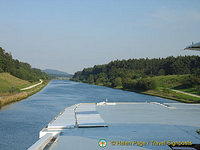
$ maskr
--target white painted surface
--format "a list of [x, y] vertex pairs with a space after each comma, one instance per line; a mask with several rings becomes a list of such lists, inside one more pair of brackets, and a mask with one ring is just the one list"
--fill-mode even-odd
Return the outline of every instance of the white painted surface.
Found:
[[103, 127], [107, 126], [107, 125], [103, 119], [102, 119], [100, 115], [96, 110], [96, 104], [90, 103], [88, 104], [79, 104], [76, 110], [76, 114], [77, 122], [78, 127]]
[[96, 103], [80, 103], [82, 104], [78, 104], [77, 107], [76, 112], [90, 111], [96, 111]]
[[[67, 129], [60, 129], [61, 134], [59, 134], [59, 138], [51, 145], [49, 149], [53, 150], [72, 149], [81, 150], [86, 149], [90, 150], [97, 149], [101, 149], [98, 145], [99, 139], [106, 139], [108, 145], [105, 149], [117, 149], [117, 150], [126, 148], [127, 149], [151, 149], [158, 150], [163, 149], [168, 150], [172, 149], [165, 145], [161, 146], [157, 146], [149, 145], [145, 147], [131, 146], [127, 147], [121, 146], [112, 146], [110, 141], [127, 141], [131, 140], [142, 141], [166, 141], [170, 140], [175, 141], [190, 141], [193, 143], [199, 143], [199, 139], [196, 131], [199, 127], [200, 105], [198, 104], [169, 103], [162, 104], [157, 103], [116, 103], [116, 105], [103, 105], [95, 106], [95, 104], [80, 104], [76, 105], [77, 107], [76, 118], [77, 116], [78, 128], [80, 124], [83, 127], [92, 127], [89, 129], [85, 128]], [[96, 124], [104, 123], [103, 119], [110, 124], [109, 128], [97, 128]], [[41, 132], [46, 132], [44, 137], [51, 132], [59, 130], [46, 128]], [[177, 109], [168, 109], [168, 107], [174, 107]], [[64, 112], [56, 118], [58, 118], [66, 112]], [[70, 109], [76, 108], [74, 104], [73, 108], [70, 107]], [[67, 113], [68, 108], [65, 110]]]
[[107, 126], [107, 125], [96, 110], [96, 104], [94, 103], [91, 103], [87, 104], [78, 104], [67, 108], [57, 116], [54, 120], [49, 123], [47, 127], [40, 131], [39, 135], [40, 139], [35, 144], [31, 146], [28, 150], [43, 150], [46, 145], [50, 142], [53, 137], [57, 135], [65, 129], [74, 128], [77, 124], [77, 127], [103, 127]]
[[96, 113], [98, 114], [95, 113], [93, 114], [77, 114], [77, 119], [78, 127], [103, 127], [107, 126], [107, 125], [103, 119], [101, 118], [100, 114]]
[[97, 106], [110, 105], [115, 105], [117, 104], [112, 102], [110, 103], [103, 101], [104, 102], [97, 103]]
[[27, 149], [30, 150], [43, 150], [44, 148], [53, 138], [54, 137], [53, 134], [47, 133], [49, 134], [47, 134], [44, 136], [29, 148]]
[[41, 138], [47, 134], [49, 133], [53, 135], [54, 136], [60, 133], [60, 130], [49, 130], [45, 128], [39, 132], [39, 138]]
[[162, 106], [169, 109], [176, 109], [176, 107], [169, 106], [168, 104], [164, 103], [163, 104], [156, 102], [152, 102], [149, 104], [154, 104]]
[[52, 122], [48, 124], [48, 129], [57, 129], [70, 128], [74, 128], [75, 124], [75, 115], [74, 111], [75, 105], [70, 107], [66, 109], [65, 110], [61, 115], [60, 115]]
[[107, 125], [96, 110], [96, 103], [92, 103], [82, 104], [84, 103], [76, 105], [75, 105], [68, 108], [64, 110], [64, 112], [58, 116], [55, 120], [50, 123], [49, 123], [47, 128], [52, 130], [53, 129], [58, 129], [73, 128], [77, 125], [79, 127], [102, 127], [107, 126]]

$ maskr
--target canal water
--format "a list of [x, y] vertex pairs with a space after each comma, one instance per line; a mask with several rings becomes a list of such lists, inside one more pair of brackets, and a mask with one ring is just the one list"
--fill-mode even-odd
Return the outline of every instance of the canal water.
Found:
[[42, 129], [56, 116], [65, 108], [74, 104], [81, 103], [99, 102], [103, 101], [107, 98], [109, 102], [146, 102], [173, 103], [174, 101], [169, 100], [157, 97], [140, 94], [106, 87], [93, 85], [66, 80], [52, 80], [45, 88], [38, 93], [26, 99], [19, 102], [8, 105], [0, 109], [0, 150], [24, 150], [30, 147], [34, 143], [38, 140], [39, 132]]

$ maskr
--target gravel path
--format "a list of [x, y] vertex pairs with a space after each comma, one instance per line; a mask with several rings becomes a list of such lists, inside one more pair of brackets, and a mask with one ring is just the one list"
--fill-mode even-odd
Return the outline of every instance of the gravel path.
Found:
[[37, 86], [43, 83], [43, 80], [40, 79], [40, 83], [38, 83], [34, 85], [24, 88], [20, 89], [20, 90], [24, 91], [22, 90], [27, 90]]
[[198, 95], [193, 94], [181, 91], [172, 89], [171, 90], [176, 92], [179, 93], [185, 94], [191, 96], [200, 98], [200, 96]]

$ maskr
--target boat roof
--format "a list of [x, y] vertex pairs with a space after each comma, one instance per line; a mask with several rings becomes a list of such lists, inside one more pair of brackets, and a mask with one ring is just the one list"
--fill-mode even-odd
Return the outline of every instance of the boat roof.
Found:
[[[199, 118], [200, 114], [200, 104], [168, 103], [161, 104], [156, 102], [146, 103], [109, 103], [103, 102], [101, 103], [84, 103], [72, 106], [66, 109], [62, 112], [40, 132], [40, 140], [35, 143], [29, 150], [43, 147], [46, 150], [55, 150], [72, 149], [81, 150], [85, 149], [90, 150], [99, 149], [138, 149], [142, 150], [151, 149], [158, 150], [162, 149], [170, 150], [171, 148], [168, 144], [172, 146], [174, 142], [181, 142], [189, 145], [194, 144], [200, 144], [200, 136], [195, 131], [200, 128], [200, 122]], [[100, 144], [105, 144], [106, 141], [106, 147], [102, 148]], [[67, 122], [63, 123], [63, 118]]]
[[185, 50], [195, 50], [200, 51], [200, 42], [193, 44], [186, 47]]

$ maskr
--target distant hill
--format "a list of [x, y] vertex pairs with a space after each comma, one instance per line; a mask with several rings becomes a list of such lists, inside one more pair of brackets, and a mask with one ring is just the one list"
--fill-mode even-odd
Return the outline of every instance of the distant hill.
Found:
[[47, 74], [47, 75], [55, 77], [72, 77], [73, 75], [65, 72], [53, 69], [46, 69], [41, 71], [44, 72]]

